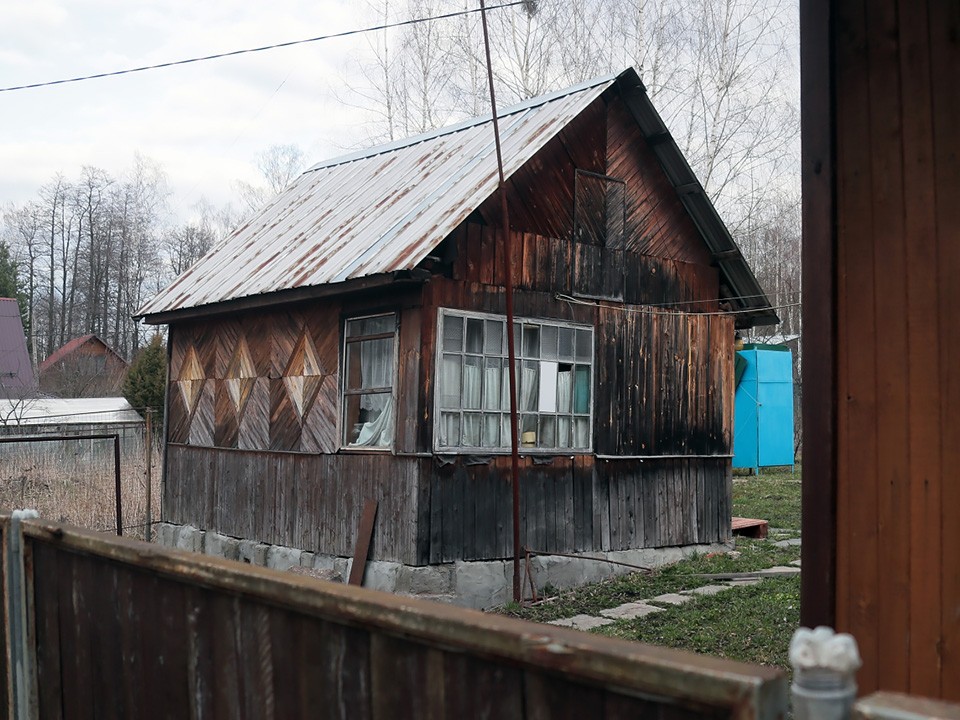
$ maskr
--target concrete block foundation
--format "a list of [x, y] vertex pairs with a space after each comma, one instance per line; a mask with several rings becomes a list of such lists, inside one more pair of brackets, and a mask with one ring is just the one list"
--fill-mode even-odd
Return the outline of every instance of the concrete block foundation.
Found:
[[[364, 577], [364, 587], [480, 609], [489, 609], [509, 602], [512, 598], [512, 560], [460, 561], [438, 565], [411, 566], [389, 561], [368, 561]], [[314, 571], [313, 576], [345, 579], [349, 577], [351, 559], [227, 536], [189, 526], [160, 523], [155, 537], [159, 544], [281, 570], [300, 572], [302, 568]], [[548, 587], [561, 590], [631, 572], [635, 569], [607, 561], [615, 561], [650, 568], [674, 562], [694, 554], [726, 551], [730, 547], [721, 544], [591, 553], [582, 557], [538, 556], [530, 558], [530, 571], [539, 593]], [[524, 577], [524, 594], [530, 596], [530, 581]]]

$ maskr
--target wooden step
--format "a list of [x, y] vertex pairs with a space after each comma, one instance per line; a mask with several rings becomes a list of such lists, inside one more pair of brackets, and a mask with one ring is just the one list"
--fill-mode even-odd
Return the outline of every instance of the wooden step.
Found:
[[759, 519], [732, 517], [732, 531], [734, 535], [739, 535], [748, 537], [761, 539], [767, 537], [769, 526], [768, 521]]

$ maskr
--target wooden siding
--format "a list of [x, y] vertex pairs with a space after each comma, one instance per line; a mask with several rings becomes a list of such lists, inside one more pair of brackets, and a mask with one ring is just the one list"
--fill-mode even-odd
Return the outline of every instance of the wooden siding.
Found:
[[718, 310], [719, 276], [716, 267], [607, 248], [571, 241], [569, 236], [553, 237], [524, 232], [512, 232], [509, 266], [505, 259], [500, 233], [495, 227], [469, 221], [458, 228], [449, 241], [456, 246], [456, 256], [451, 268], [451, 279], [486, 285], [505, 286], [507, 266], [512, 268], [515, 289], [610, 299], [630, 304], [665, 306], [671, 309], [705, 312]]
[[[591, 456], [556, 457], [537, 463], [532, 457], [521, 457], [521, 545], [537, 552], [596, 552], [720, 542], [730, 539], [730, 495], [731, 471], [728, 459], [675, 459], [639, 461], [596, 460]], [[421, 481], [428, 492], [419, 510], [420, 546], [426, 555], [419, 558], [422, 564], [512, 557], [511, 490], [508, 456], [471, 464], [460, 459], [449, 465], [434, 468], [432, 460], [421, 462]]]
[[619, 97], [612, 100], [608, 110], [607, 153], [606, 175], [624, 180], [627, 187], [627, 221], [626, 248], [631, 251], [664, 259], [678, 260], [708, 266], [712, 263], [711, 255], [679, 199], [677, 192], [659, 165], [657, 159], [623, 101]]
[[[520, 291], [515, 292], [515, 311], [518, 317], [549, 318], [587, 324], [595, 328], [594, 374], [594, 451], [601, 455], [725, 455], [731, 453], [733, 414], [733, 319], [724, 315], [700, 315], [666, 312], [653, 308], [600, 306], [559, 301], [546, 293]], [[505, 304], [503, 288], [436, 280], [426, 289], [423, 327], [435, 328], [438, 309], [444, 307], [504, 314]], [[421, 430], [421, 451], [431, 452], [433, 404], [431, 384], [423, 383], [420, 402], [426, 422]], [[433, 377], [435, 330], [422, 338], [421, 377]]]
[[[804, 326], [824, 337], [836, 337], [835, 352], [811, 371], [833, 374], [837, 382], [811, 385], [818, 393], [805, 398], [813, 408], [830, 404], [835, 410], [835, 444], [804, 442], [825, 474], [813, 479], [822, 489], [808, 498], [836, 499], [836, 523], [814, 536], [835, 539], [836, 566], [824, 547], [804, 560], [805, 598], [824, 590], [833, 597], [836, 627], [855, 635], [865, 662], [857, 680], [861, 693], [881, 689], [960, 700], [960, 526], [960, 486], [955, 477], [960, 451], [960, 327], [954, 318], [960, 301], [960, 162], [960, 88], [960, 4], [945, 1], [860, 3], [846, 0], [837, 3], [813, 2], [804, 5], [805, 67], [814, 71], [804, 88], [805, 142], [811, 139], [826, 161], [835, 152], [835, 166], [805, 163], [805, 214], [828, 239], [804, 244], [805, 276], [830, 272], [829, 281], [805, 309]], [[809, 514], [821, 509], [805, 502], [805, 540]], [[830, 622], [831, 618], [816, 617], [806, 622]], [[830, 433], [830, 413], [822, 413]], [[834, 89], [824, 98], [818, 88]], [[816, 347], [829, 354], [831, 345]]]
[[165, 520], [212, 530], [228, 535], [347, 557], [353, 554], [362, 509], [367, 499], [376, 499], [379, 504], [370, 558], [416, 564], [416, 529], [420, 467], [416, 458], [400, 458], [384, 453], [327, 454], [258, 452], [171, 445], [168, 449], [163, 505]]
[[[40, 718], [342, 718], [581, 718], [762, 719], [780, 717], [787, 705], [787, 687], [782, 671], [558, 628], [306, 578], [37, 521], [24, 525], [28, 654], [36, 663], [36, 715]], [[9, 572], [7, 554], [3, 555], [4, 576]], [[0, 678], [4, 687], [12, 680], [7, 673]]]

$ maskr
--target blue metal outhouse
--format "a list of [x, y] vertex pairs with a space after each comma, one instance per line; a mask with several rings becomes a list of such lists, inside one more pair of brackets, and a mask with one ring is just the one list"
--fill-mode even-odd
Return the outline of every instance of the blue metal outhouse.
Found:
[[758, 472], [761, 467], [794, 465], [794, 410], [792, 352], [785, 346], [750, 344], [737, 352], [733, 468], [751, 468]]

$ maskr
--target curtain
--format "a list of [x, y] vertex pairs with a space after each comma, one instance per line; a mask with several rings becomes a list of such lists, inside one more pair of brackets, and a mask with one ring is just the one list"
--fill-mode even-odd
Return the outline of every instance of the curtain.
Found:
[[393, 410], [393, 399], [391, 395], [383, 394], [374, 394], [361, 397], [361, 407], [367, 410], [370, 416], [379, 409], [379, 413], [373, 420], [363, 423], [356, 441], [350, 443], [350, 447], [382, 447], [389, 446], [393, 440], [394, 423]]

